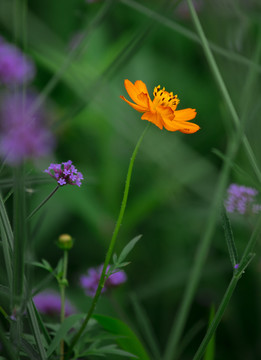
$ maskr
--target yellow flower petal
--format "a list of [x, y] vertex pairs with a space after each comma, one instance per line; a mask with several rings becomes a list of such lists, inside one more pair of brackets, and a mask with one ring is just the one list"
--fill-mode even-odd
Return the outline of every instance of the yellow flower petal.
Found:
[[[130, 97], [136, 104], [147, 108], [148, 111], [148, 99], [150, 100], [148, 92], [145, 84], [141, 81], [136, 81], [135, 84], [131, 83], [127, 78], [124, 82], [125, 87]], [[143, 93], [148, 96], [145, 97], [143, 96], [140, 96]], [[136, 85], [137, 82], [137, 87]]]
[[125, 98], [125, 97], [121, 95], [120, 98], [124, 100], [126, 102], [132, 107], [136, 110], [140, 112], [144, 112], [147, 111], [147, 108], [139, 105], [137, 105], [133, 103], [132, 103]]
[[180, 110], [176, 110], [175, 113], [175, 120], [180, 121], [185, 121], [194, 119], [196, 115], [197, 114], [195, 109], [188, 108], [186, 109]]
[[200, 129], [200, 127], [196, 124], [185, 121], [176, 121], [176, 119], [175, 119], [171, 121], [166, 121], [164, 118], [164, 127], [169, 131], [179, 131], [183, 133], [189, 134], [194, 133]]
[[147, 120], [151, 122], [161, 129], [163, 128], [163, 122], [161, 117], [159, 113], [155, 112], [156, 113], [149, 112], [147, 112], [143, 114], [141, 118], [143, 120]]

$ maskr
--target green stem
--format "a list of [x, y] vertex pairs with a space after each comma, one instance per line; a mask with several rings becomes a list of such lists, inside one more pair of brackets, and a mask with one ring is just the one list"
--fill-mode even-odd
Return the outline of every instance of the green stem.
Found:
[[[204, 235], [201, 241], [192, 267], [189, 281], [185, 290], [184, 297], [177, 315], [176, 321], [173, 325], [170, 333], [165, 353], [164, 360], [173, 360], [177, 353], [177, 349], [193, 299], [200, 277], [208, 251], [215, 227], [221, 198], [222, 198], [228, 177], [231, 165], [231, 161], [234, 157], [240, 143], [240, 136], [242, 133], [242, 127], [238, 116], [223, 80], [210, 49], [209, 45], [202, 28], [194, 8], [190, 0], [187, 1], [200, 38], [209, 63], [230, 111], [234, 124], [237, 131], [234, 138], [230, 142], [227, 157], [228, 161], [224, 163], [214, 200], [206, 227]], [[246, 152], [255, 171], [257, 178], [261, 180], [261, 175], [251, 148], [245, 135], [243, 135], [243, 142]]]
[[206, 350], [208, 344], [215, 332], [222, 318], [232, 296], [238, 282], [245, 270], [248, 265], [253, 258], [253, 254], [251, 252], [256, 242], [257, 238], [260, 233], [261, 221], [261, 217], [260, 215], [254, 230], [248, 243], [246, 247], [240, 263], [239, 269], [234, 271], [234, 274], [226, 291], [214, 318], [204, 338], [193, 359], [194, 360], [200, 360], [203, 356]]
[[31, 213], [27, 218], [27, 220], [31, 219], [34, 214], [51, 198], [60, 187], [58, 184], [55, 189], [47, 196], [47, 198], [42, 201]]
[[[177, 347], [179, 343], [185, 324], [194, 296], [201, 274], [207, 255], [215, 228], [220, 207], [220, 203], [224, 193], [231, 165], [230, 160], [224, 163], [222, 171], [215, 193], [215, 197], [210, 210], [208, 221], [206, 221], [206, 227], [202, 238], [199, 244], [186, 288], [175, 322], [174, 322], [170, 332], [164, 356], [164, 360], [173, 360], [177, 354]], [[229, 159], [233, 158], [237, 149], [237, 143], [233, 142], [229, 146], [228, 153], [227, 155]]]
[[106, 270], [109, 264], [115, 245], [118, 233], [120, 229], [126, 206], [127, 202], [130, 184], [134, 162], [139, 148], [144, 137], [144, 136], [148, 129], [150, 124], [148, 124], [139, 139], [134, 150], [129, 164], [124, 191], [123, 198], [119, 214], [109, 246], [104, 263], [103, 269], [101, 275], [96, 293], [92, 301], [91, 306], [81, 327], [78, 332], [73, 339], [71, 344], [68, 350], [67, 357], [68, 358], [73, 348], [78, 341], [80, 337], [87, 325], [94, 311], [102, 290], [104, 286], [106, 278]]
[[9, 339], [7, 339], [6, 335], [6, 331], [5, 331], [0, 322], [0, 340], [2, 345], [5, 350], [7, 355], [8, 355], [8, 359], [13, 360], [17, 360], [17, 357], [12, 346], [12, 344]]
[[219, 307], [216, 313], [215, 317], [208, 330], [206, 335], [203, 340], [198, 350], [193, 359], [194, 360], [198, 360], [202, 358], [206, 350], [206, 348], [208, 344], [215, 332], [225, 311], [234, 291], [236, 287], [239, 277], [237, 276], [233, 276], [228, 287], [226, 291]]
[[27, 239], [27, 228], [25, 220], [26, 209], [26, 205], [24, 179], [24, 169], [23, 164], [14, 169], [14, 240], [13, 263], [13, 272], [12, 307], [12, 311], [16, 306], [19, 310], [24, 290], [24, 270], [25, 260], [24, 258]]
[[[61, 325], [64, 321], [65, 317], [65, 289], [67, 281], [67, 277], [68, 257], [68, 250], [64, 250], [63, 265], [63, 269], [62, 278], [60, 284], [61, 304], [61, 308], [60, 319]], [[64, 340], [62, 339], [60, 343], [60, 360], [64, 360]]]
[[[242, 126], [239, 117], [235, 108], [232, 101], [226, 86], [221, 75], [215, 60], [210, 48], [209, 44], [202, 27], [194, 7], [191, 0], [187, 0], [190, 10], [192, 18], [201, 41], [202, 46], [205, 52], [206, 57], [220, 89], [225, 101], [226, 102], [232, 118], [235, 127], [238, 131], [242, 131]], [[261, 173], [256, 161], [255, 156], [247, 138], [245, 134], [242, 134], [242, 141], [247, 155], [255, 173], [260, 183], [261, 181]]]

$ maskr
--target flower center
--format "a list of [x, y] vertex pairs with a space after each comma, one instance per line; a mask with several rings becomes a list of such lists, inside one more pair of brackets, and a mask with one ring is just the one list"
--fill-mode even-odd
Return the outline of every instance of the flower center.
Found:
[[177, 95], [173, 95], [173, 92], [168, 93], [170, 92], [165, 91], [165, 87], [164, 86], [161, 90], [160, 88], [160, 85], [156, 87], [155, 86], [153, 94], [154, 96], [153, 104], [156, 106], [171, 107], [175, 107], [178, 105], [179, 101]]

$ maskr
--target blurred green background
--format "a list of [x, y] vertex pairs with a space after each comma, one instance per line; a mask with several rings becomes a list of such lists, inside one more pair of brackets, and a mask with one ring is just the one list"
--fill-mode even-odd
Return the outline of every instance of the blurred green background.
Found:
[[[75, 245], [70, 253], [68, 297], [83, 311], [87, 311], [90, 300], [79, 287], [79, 276], [89, 268], [103, 262], [120, 206], [129, 160], [135, 145], [146, 124], [140, 120], [140, 115], [118, 97], [125, 94], [124, 79], [145, 81], [152, 97], [153, 87], [159, 84], [180, 97], [179, 109], [190, 107], [197, 109], [196, 122], [202, 129], [193, 135], [167, 132], [152, 125], [141, 146], [135, 163], [127, 208], [116, 247], [117, 253], [137, 234], [144, 235], [129, 256], [131, 263], [126, 269], [128, 282], [108, 296], [103, 297], [95, 311], [121, 317], [143, 338], [143, 332], [134, 310], [131, 294], [135, 295], [146, 312], [163, 353], [173, 321], [177, 313], [195, 254], [206, 225], [222, 162], [212, 150], [217, 149], [223, 153], [233, 134], [231, 118], [207, 62], [197, 36], [185, 1], [134, 1], [28, 0], [26, 51], [36, 63], [37, 75], [32, 87], [45, 97], [43, 104], [52, 114], [52, 123], [57, 142], [55, 153], [47, 159], [42, 159], [34, 164], [35, 173], [39, 174], [52, 163], [72, 160], [85, 177], [81, 188], [67, 186], [59, 190], [33, 221], [31, 244], [36, 260], [47, 259], [54, 267], [61, 255], [54, 242], [61, 233], [70, 233], [75, 239]], [[261, 158], [260, 131], [260, 54], [258, 48], [260, 37], [261, 5], [259, 1], [236, 0], [194, 1], [211, 48], [238, 113], [246, 106], [247, 114], [244, 128], [259, 163]], [[261, 332], [260, 247], [258, 243], [256, 250], [257, 256], [240, 282], [217, 332], [215, 359], [257, 360], [261, 357], [260, 336]], [[205, 334], [211, 305], [218, 306], [231, 277], [232, 271], [221, 222], [218, 222], [211, 247], [183, 335], [194, 334], [179, 356], [182, 360], [191, 359]], [[248, 175], [231, 170], [230, 182], [260, 188], [244, 151], [240, 149], [235, 161]], [[239, 252], [243, 249], [250, 235], [255, 219], [233, 214], [231, 220]], [[14, 38], [13, 14], [13, 1], [0, 0], [0, 34], [10, 41]], [[47, 183], [31, 184], [30, 208], [34, 208], [56, 185], [48, 179]], [[35, 276], [35, 282], [45, 275], [40, 269]], [[253, 80], [249, 85], [247, 80], [252, 70]], [[22, 34], [18, 33], [18, 44], [22, 43]]]

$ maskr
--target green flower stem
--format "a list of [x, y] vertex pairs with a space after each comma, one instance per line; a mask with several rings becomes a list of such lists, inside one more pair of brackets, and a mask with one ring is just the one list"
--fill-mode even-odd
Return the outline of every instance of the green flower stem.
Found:
[[206, 348], [208, 344], [215, 332], [225, 311], [234, 291], [236, 287], [239, 277], [237, 276], [233, 276], [228, 287], [226, 291], [219, 307], [216, 313], [215, 317], [208, 330], [206, 335], [203, 340], [198, 350], [193, 359], [194, 360], [198, 360], [202, 358], [206, 350]]
[[144, 136], [148, 129], [150, 124], [148, 124], [139, 139], [134, 150], [129, 164], [124, 191], [123, 198], [119, 214], [109, 246], [104, 263], [103, 269], [101, 275], [96, 293], [92, 301], [91, 306], [81, 327], [78, 332], [73, 339], [67, 354], [66, 359], [68, 359], [71, 352], [73, 348], [78, 341], [80, 337], [87, 325], [94, 311], [103, 288], [106, 280], [106, 270], [109, 264], [115, 245], [118, 233], [120, 229], [126, 206], [127, 202], [130, 184], [134, 162], [139, 148], [144, 137]]
[[[61, 303], [61, 308], [60, 319], [61, 325], [64, 321], [65, 317], [65, 288], [67, 284], [67, 277], [68, 257], [68, 250], [64, 250], [63, 263], [63, 269], [62, 278], [59, 285], [60, 285]], [[60, 360], [64, 360], [64, 340], [62, 339], [60, 343]]]
[[12, 256], [13, 264], [13, 274], [12, 299], [11, 304], [12, 310], [18, 310], [18, 315], [20, 318], [20, 308], [24, 291], [24, 278], [25, 258], [24, 258], [27, 239], [27, 228], [25, 220], [26, 208], [25, 190], [24, 179], [24, 169], [23, 164], [14, 169], [14, 204], [13, 202], [14, 210], [14, 248]]
[[0, 322], [0, 340], [2, 345], [6, 352], [8, 356], [8, 359], [13, 360], [17, 360], [17, 358], [16, 354], [13, 349], [11, 342], [6, 338], [6, 332], [4, 328], [2, 326]]
[[[209, 44], [202, 27], [194, 7], [191, 0], [187, 0], [190, 10], [192, 18], [201, 41], [202, 46], [205, 52], [205, 55], [208, 61], [210, 67], [215, 77], [222, 94], [230, 112], [234, 125], [237, 130], [242, 131], [242, 126], [239, 117], [235, 108], [232, 101], [226, 86], [221, 75], [215, 60], [210, 48]], [[256, 175], [257, 179], [261, 182], [261, 173], [254, 155], [253, 151], [245, 134], [242, 134], [242, 142], [250, 162]]]
[[[198, 247], [188, 280], [183, 298], [175, 320], [171, 329], [167, 343], [166, 350], [164, 356], [164, 360], [172, 360], [176, 358], [177, 354], [177, 349], [188, 315], [196, 290], [204, 265], [208, 252], [213, 234], [215, 229], [221, 201], [224, 193], [231, 165], [231, 161], [226, 161], [223, 165], [223, 167], [215, 193], [215, 196], [210, 211], [208, 220], [206, 222], [206, 227], [203, 235]], [[238, 142], [233, 141], [229, 145], [227, 153], [227, 157], [232, 160], [238, 147]]]
[[42, 201], [31, 213], [27, 218], [27, 220], [31, 219], [34, 214], [51, 198], [60, 187], [58, 184], [55, 189], [47, 196], [47, 198]]
[[258, 235], [260, 235], [261, 220], [261, 216], [259, 216], [259, 219], [256, 224], [255, 228], [249, 241], [246, 247], [240, 263], [239, 269], [234, 271], [234, 274], [226, 291], [218, 309], [214, 318], [204, 338], [193, 359], [194, 360], [200, 360], [203, 356], [206, 350], [208, 344], [215, 332], [221, 320], [231, 298], [238, 282], [247, 267], [253, 258], [253, 254], [251, 252], [256, 242]]

